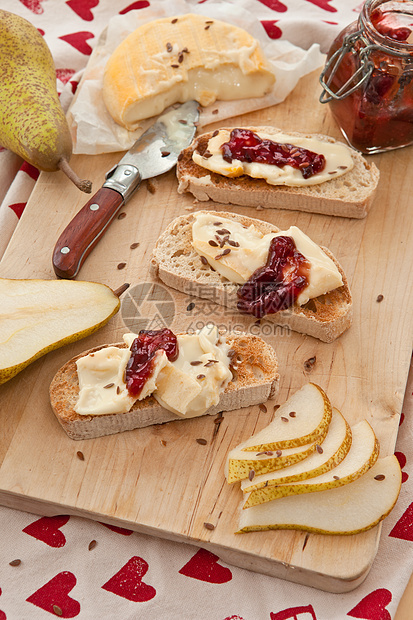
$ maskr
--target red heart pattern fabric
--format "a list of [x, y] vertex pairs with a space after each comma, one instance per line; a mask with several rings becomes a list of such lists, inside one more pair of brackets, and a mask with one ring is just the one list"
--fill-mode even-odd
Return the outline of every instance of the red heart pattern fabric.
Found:
[[140, 557], [134, 556], [112, 577], [102, 586], [103, 589], [134, 602], [143, 602], [148, 601], [155, 597], [156, 593], [155, 588], [147, 584], [142, 580], [148, 569], [148, 563]]
[[69, 516], [55, 516], [53, 517], [43, 517], [35, 521], [23, 529], [23, 532], [32, 536], [38, 540], [42, 541], [51, 547], [57, 548], [62, 547], [66, 544], [66, 540], [65, 535], [61, 532], [60, 528], [64, 526], [69, 520]]
[[391, 620], [391, 616], [389, 612], [386, 608], [393, 598], [390, 591], [384, 588], [381, 589], [378, 589], [370, 593], [361, 600], [347, 615], [351, 617], [366, 620]]
[[27, 601], [56, 616], [67, 618], [74, 618], [80, 613], [80, 603], [69, 596], [69, 592], [74, 588], [77, 582], [75, 575], [67, 571], [63, 571], [54, 577], [26, 599]]
[[219, 558], [214, 554], [204, 549], [199, 549], [187, 564], [179, 570], [179, 573], [188, 577], [210, 583], [220, 584], [228, 582], [232, 579], [232, 573], [229, 569], [219, 564]]

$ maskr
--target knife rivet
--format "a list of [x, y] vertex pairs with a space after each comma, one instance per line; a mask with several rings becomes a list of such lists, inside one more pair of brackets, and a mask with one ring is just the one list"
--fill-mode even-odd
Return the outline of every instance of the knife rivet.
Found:
[[68, 254], [70, 252], [70, 248], [66, 246], [65, 246], [61, 248], [60, 252], [63, 254]]
[[92, 203], [89, 208], [90, 208], [91, 211], [97, 211], [99, 209], [99, 205], [96, 203]]

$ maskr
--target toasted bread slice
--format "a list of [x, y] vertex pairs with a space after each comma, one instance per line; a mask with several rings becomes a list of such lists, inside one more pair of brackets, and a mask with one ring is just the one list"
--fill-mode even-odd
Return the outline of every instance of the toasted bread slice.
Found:
[[[182, 151], [177, 165], [178, 193], [190, 192], [201, 202], [212, 200], [219, 203], [253, 207], [287, 209], [360, 219], [366, 216], [371, 206], [379, 180], [379, 171], [375, 164], [367, 161], [361, 154], [349, 148], [355, 166], [344, 175], [320, 184], [303, 187], [293, 187], [270, 185], [263, 179], [252, 178], [245, 175], [233, 179], [210, 171], [195, 163], [191, 157], [195, 149], [202, 155], [207, 148], [208, 142], [212, 135], [212, 131], [196, 137], [190, 146]], [[297, 132], [288, 132], [289, 135], [312, 138], [331, 143], [336, 142], [333, 138], [318, 134], [301, 134]], [[274, 127], [263, 126], [248, 128], [255, 132], [274, 135], [282, 130]]]
[[[186, 419], [160, 406], [154, 397], [150, 396], [140, 401], [136, 401], [129, 412], [123, 413], [96, 415], [79, 415], [74, 409], [79, 395], [79, 387], [76, 363], [78, 358], [103, 348], [97, 347], [80, 354], [70, 360], [57, 371], [51, 383], [49, 391], [51, 406], [59, 422], [69, 437], [75, 440], [89, 439], [153, 425]], [[278, 362], [273, 348], [257, 336], [243, 333], [234, 333], [226, 336], [226, 341], [234, 352], [233, 358], [233, 378], [222, 393], [218, 405], [207, 410], [204, 415], [214, 415], [220, 412], [234, 410], [265, 402], [278, 392], [279, 385]], [[127, 347], [123, 342], [114, 345], [122, 348]]]
[[[187, 214], [174, 219], [159, 238], [154, 249], [151, 263], [153, 274], [159, 277], [166, 285], [190, 295], [208, 299], [238, 312], [236, 305], [237, 297], [236, 292], [239, 286], [226, 280], [209, 266], [202, 263], [199, 255], [192, 246], [192, 225], [195, 214]], [[283, 311], [263, 317], [281, 326], [289, 326], [292, 330], [315, 337], [325, 342], [332, 342], [351, 326], [352, 318], [352, 299], [346, 276], [336, 259], [327, 248], [322, 247], [323, 251], [335, 262], [343, 280], [343, 286], [317, 298], [312, 299], [303, 306], [296, 305]], [[217, 219], [224, 218], [232, 219], [247, 226], [254, 224], [262, 233], [279, 232], [279, 229], [270, 223], [232, 213], [220, 211], [216, 213]]]

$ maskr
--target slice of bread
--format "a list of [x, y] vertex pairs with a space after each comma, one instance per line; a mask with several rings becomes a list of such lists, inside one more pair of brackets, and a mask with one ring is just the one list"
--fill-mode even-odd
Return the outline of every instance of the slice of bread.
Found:
[[[70, 360], [57, 371], [51, 383], [49, 391], [51, 406], [60, 424], [70, 438], [76, 440], [89, 439], [158, 424], [186, 419], [160, 406], [154, 397], [150, 396], [140, 401], [136, 401], [129, 412], [123, 413], [96, 415], [78, 415], [74, 409], [79, 395], [79, 387], [76, 363], [78, 358], [103, 348], [100, 346], [82, 353]], [[264, 402], [276, 395], [279, 388], [278, 362], [274, 349], [259, 337], [254, 335], [235, 332], [224, 337], [233, 352], [231, 367], [233, 378], [221, 395], [219, 403], [206, 411], [204, 415], [214, 415], [220, 412], [235, 410]], [[125, 348], [125, 343], [118, 343], [113, 346]]]
[[[224, 218], [232, 219], [247, 226], [253, 224], [263, 233], [280, 232], [278, 228], [268, 222], [227, 212], [198, 211], [198, 212], [181, 216], [172, 221], [158, 240], [153, 251], [151, 266], [153, 275], [159, 277], [166, 285], [192, 296], [200, 297], [230, 308], [237, 314], [237, 290], [240, 285], [229, 282], [209, 266], [202, 263], [199, 255], [192, 246], [192, 224], [196, 213], [215, 213], [217, 220]], [[327, 248], [322, 247], [323, 251], [334, 261], [342, 276], [343, 286], [310, 301], [303, 306], [294, 306], [286, 310], [263, 317], [281, 326], [289, 326], [292, 330], [315, 337], [325, 342], [332, 342], [351, 326], [352, 318], [352, 297], [345, 274], [336, 259]], [[252, 321], [257, 320], [251, 316]]]
[[[205, 151], [213, 132], [209, 132], [196, 137], [190, 146], [181, 152], [177, 166], [178, 193], [190, 192], [201, 202], [212, 200], [219, 203], [253, 207], [287, 209], [360, 219], [366, 216], [371, 206], [379, 180], [379, 171], [375, 164], [367, 161], [359, 152], [349, 148], [355, 166], [344, 175], [319, 184], [305, 187], [293, 187], [270, 185], [264, 180], [252, 178], [246, 175], [234, 178], [229, 178], [210, 171], [195, 163], [191, 157], [195, 149], [202, 155]], [[334, 138], [318, 134], [301, 134], [296, 131], [287, 133], [299, 137], [308, 137], [327, 142], [334, 143]], [[273, 127], [263, 126], [250, 128], [254, 132], [274, 135], [283, 130]], [[231, 131], [232, 128], [222, 128]]]

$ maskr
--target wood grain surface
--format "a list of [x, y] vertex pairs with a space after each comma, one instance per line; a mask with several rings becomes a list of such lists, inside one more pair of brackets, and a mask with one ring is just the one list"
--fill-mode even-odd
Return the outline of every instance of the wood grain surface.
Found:
[[[44, 515], [73, 514], [159, 536], [205, 547], [230, 564], [334, 592], [344, 592], [353, 589], [367, 577], [380, 541], [380, 526], [360, 535], [337, 537], [287, 531], [235, 534], [241, 493], [238, 486], [228, 486], [222, 470], [228, 450], [270, 422], [273, 406], [265, 413], [257, 407], [226, 413], [219, 425], [210, 417], [174, 422], [93, 440], [70, 441], [54, 417], [48, 399], [48, 387], [56, 370], [72, 356], [99, 344], [121, 341], [122, 333], [156, 323], [158, 312], [173, 330], [181, 331], [212, 320], [228, 329], [238, 325], [250, 329], [251, 319], [230, 314], [224, 309], [161, 287], [151, 299], [152, 280], [149, 274], [149, 260], [157, 236], [174, 217], [194, 208], [191, 195], [179, 196], [174, 170], [142, 186], [115, 219], [80, 271], [77, 279], [103, 282], [115, 289], [127, 281], [131, 285], [122, 298], [121, 311], [97, 334], [48, 354], [0, 388], [0, 411], [2, 432], [0, 442], [0, 504]], [[277, 329], [264, 320], [256, 332], [275, 347], [280, 363], [280, 392], [274, 403], [281, 402], [310, 379], [322, 386], [351, 424], [366, 418], [372, 425], [380, 441], [382, 457], [394, 451], [411, 354], [412, 306], [410, 279], [412, 248], [412, 220], [409, 202], [413, 189], [411, 147], [373, 157], [382, 174], [377, 196], [369, 215], [363, 221], [280, 210], [261, 210], [239, 207], [232, 210], [269, 221], [283, 229], [294, 224], [334, 253], [347, 273], [354, 298], [354, 323], [350, 330], [332, 344]], [[42, 173], [0, 266], [0, 278], [55, 278], [51, 263], [54, 244], [69, 221], [88, 200], [60, 173]], [[283, 104], [234, 119], [232, 125], [273, 124], [285, 130], [326, 133], [340, 138], [327, 107], [320, 104], [317, 74], [305, 77]], [[93, 180], [95, 192], [103, 182], [105, 172], [120, 159], [120, 153], [97, 156], [75, 156], [71, 163], [81, 177]], [[305, 361], [316, 356], [314, 367], [307, 371]], [[201, 208], [227, 209], [215, 204], [202, 203]], [[196, 442], [200, 437], [207, 440], [206, 446]], [[84, 453], [84, 461], [77, 458], [77, 451]]]

